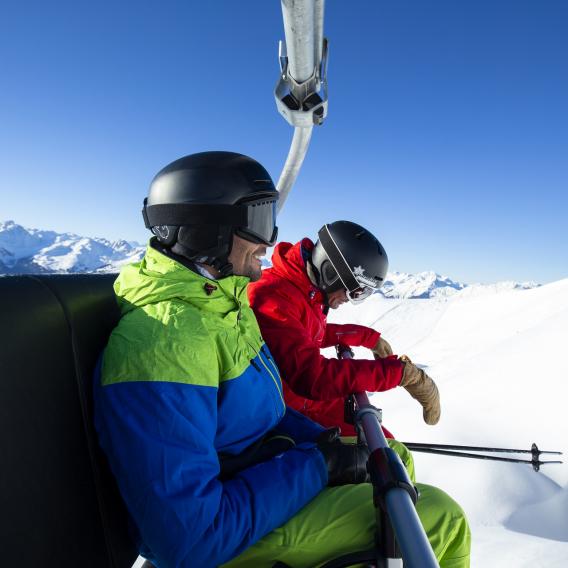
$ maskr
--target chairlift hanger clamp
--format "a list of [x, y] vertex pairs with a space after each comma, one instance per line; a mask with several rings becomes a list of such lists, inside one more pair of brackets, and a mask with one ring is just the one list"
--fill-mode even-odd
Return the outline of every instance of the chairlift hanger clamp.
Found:
[[327, 83], [327, 68], [328, 46], [327, 38], [323, 38], [322, 61], [314, 67], [312, 75], [304, 81], [298, 82], [290, 75], [288, 57], [285, 42], [279, 41], [279, 60], [281, 72], [274, 91], [275, 98], [278, 110], [288, 123], [295, 127], [304, 128], [309, 128], [315, 125], [321, 125], [327, 115], [328, 100]]
[[309, 146], [314, 125], [321, 125], [327, 114], [327, 64], [328, 42], [323, 33], [325, 0], [281, 0], [285, 39], [279, 43], [279, 52], [280, 74], [274, 92], [278, 112], [295, 128], [289, 151], [277, 184], [277, 188], [281, 195], [277, 208], [280, 213], [297, 178]]

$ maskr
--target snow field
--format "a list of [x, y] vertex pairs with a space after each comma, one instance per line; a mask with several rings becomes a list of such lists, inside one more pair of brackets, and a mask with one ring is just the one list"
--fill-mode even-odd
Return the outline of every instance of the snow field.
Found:
[[[568, 279], [536, 288], [523, 290], [497, 286], [472, 286], [447, 298], [396, 300], [375, 295], [359, 306], [345, 305], [329, 315], [329, 322], [365, 324], [379, 330], [399, 354], [405, 353], [432, 376], [440, 388], [443, 419], [434, 427], [424, 425], [420, 406], [402, 389], [372, 395], [373, 402], [384, 410], [385, 423], [401, 441], [450, 443], [528, 449], [535, 440], [541, 449], [564, 451], [563, 459], [568, 459], [568, 429], [565, 410], [568, 403], [568, 363], [563, 356], [568, 342], [568, 283]], [[468, 515], [473, 534], [472, 563], [473, 568], [526, 567], [564, 568], [568, 566], [568, 464], [544, 466], [538, 474], [530, 466], [414, 453], [418, 480], [443, 488], [460, 503]], [[356, 357], [371, 357], [366, 349], [356, 349]], [[540, 459], [559, 459], [553, 456]], [[333, 356], [331, 349], [325, 355]]]

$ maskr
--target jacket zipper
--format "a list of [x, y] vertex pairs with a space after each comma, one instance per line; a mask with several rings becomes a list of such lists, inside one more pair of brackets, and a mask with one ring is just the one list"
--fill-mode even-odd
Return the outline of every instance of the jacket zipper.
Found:
[[[261, 353], [264, 354], [262, 345], [258, 353], [259, 359], [265, 368], [272, 379], [278, 393], [284, 409], [284, 414], [286, 410], [286, 404], [284, 400], [282, 391], [278, 385], [278, 381], [273, 374], [270, 369], [266, 364], [263, 359]], [[241, 307], [235, 295], [235, 299], [237, 303], [238, 307], [237, 322], [237, 330], [240, 319], [242, 318], [241, 312]], [[260, 373], [260, 369], [256, 363], [251, 359], [250, 361], [254, 368]], [[257, 350], [249, 343], [249, 346], [255, 351]], [[278, 379], [281, 380], [278, 372], [277, 370]]]
[[274, 375], [270, 369], [266, 364], [261, 354], [264, 354], [262, 347], [258, 354], [259, 356], [259, 360], [260, 360], [272, 379], [275, 385], [285, 410], [286, 406], [283, 396], [283, 395], [278, 384], [279, 381], [276, 379]]
[[275, 363], [273, 359], [269, 354], [264, 351], [264, 347], [265, 346], [261, 347], [261, 351], [264, 355], [269, 362], [270, 360], [270, 362], [276, 373], [281, 382], [281, 374], [280, 376], [279, 370]]

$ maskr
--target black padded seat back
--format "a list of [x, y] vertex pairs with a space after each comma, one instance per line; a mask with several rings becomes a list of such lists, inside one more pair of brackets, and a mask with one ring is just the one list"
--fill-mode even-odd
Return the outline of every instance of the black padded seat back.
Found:
[[0, 277], [0, 449], [2, 460], [0, 471], [0, 540], [2, 544], [2, 563], [7, 566], [57, 568], [131, 568], [138, 553], [128, 534], [125, 510], [105, 460], [98, 447], [92, 423], [92, 373], [98, 357], [119, 317], [112, 287], [115, 275], [55, 275], [51, 276], [16, 276]]

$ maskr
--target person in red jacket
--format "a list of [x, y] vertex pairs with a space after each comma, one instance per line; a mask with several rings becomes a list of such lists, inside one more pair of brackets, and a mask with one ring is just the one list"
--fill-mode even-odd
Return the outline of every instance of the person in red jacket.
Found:
[[[379, 332], [364, 326], [351, 324], [343, 325], [327, 323], [326, 318], [329, 308], [335, 309], [348, 300], [359, 304], [382, 285], [388, 268], [388, 258], [380, 242], [367, 230], [352, 222], [338, 221], [323, 226], [318, 233], [319, 239], [315, 245], [308, 237], [295, 244], [282, 242], [277, 245], [272, 256], [272, 267], [264, 270], [260, 280], [248, 286], [248, 295], [263, 335], [282, 373], [285, 399], [288, 405], [326, 427], [340, 426], [343, 436], [355, 435], [354, 427], [344, 421], [344, 400], [349, 394], [360, 391], [377, 392], [403, 386], [423, 407], [424, 420], [429, 424], [437, 424], [440, 414], [439, 394], [435, 382], [405, 356], [398, 358]], [[336, 346], [364, 346], [373, 352], [375, 359], [329, 359], [320, 353], [321, 348]], [[393, 436], [385, 429], [387, 437]]]

